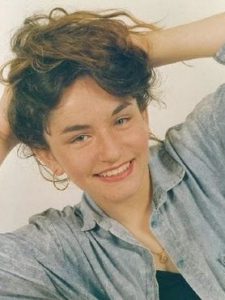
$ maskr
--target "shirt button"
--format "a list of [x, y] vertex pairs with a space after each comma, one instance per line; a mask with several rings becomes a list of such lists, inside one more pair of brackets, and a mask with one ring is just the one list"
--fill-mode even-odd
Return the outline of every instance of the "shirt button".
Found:
[[224, 266], [225, 264], [225, 255], [222, 255], [220, 259], [221, 262]]
[[183, 268], [185, 264], [184, 260], [182, 259], [180, 259], [177, 263], [177, 267], [179, 268]]
[[158, 224], [157, 220], [152, 220], [151, 223], [152, 228], [156, 228], [158, 225]]

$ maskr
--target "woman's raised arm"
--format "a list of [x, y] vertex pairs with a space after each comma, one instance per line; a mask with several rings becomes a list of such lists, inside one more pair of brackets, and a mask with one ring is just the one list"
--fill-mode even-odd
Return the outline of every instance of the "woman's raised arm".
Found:
[[13, 147], [17, 144], [17, 140], [16, 139], [12, 133], [10, 128], [7, 116], [7, 113], [9, 102], [11, 98], [11, 93], [10, 88], [6, 87], [3, 94], [2, 98], [0, 100], [0, 165]]
[[196, 58], [207, 57], [214, 56], [219, 48], [225, 43], [225, 13], [221, 13], [198, 21], [183, 25], [170, 28], [153, 31], [142, 36], [134, 34], [130, 35], [133, 42], [148, 52], [153, 66], [158, 66]]

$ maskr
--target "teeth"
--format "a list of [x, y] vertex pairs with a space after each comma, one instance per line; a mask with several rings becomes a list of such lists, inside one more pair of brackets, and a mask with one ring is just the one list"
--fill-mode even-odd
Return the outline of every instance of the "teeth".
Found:
[[114, 170], [106, 172], [99, 174], [99, 176], [103, 177], [107, 177], [119, 175], [128, 169], [128, 168], [130, 164], [130, 162], [127, 163], [120, 167]]

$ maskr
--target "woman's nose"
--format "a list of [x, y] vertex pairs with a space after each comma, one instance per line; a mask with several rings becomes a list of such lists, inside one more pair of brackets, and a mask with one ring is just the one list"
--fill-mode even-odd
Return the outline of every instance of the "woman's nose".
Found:
[[107, 135], [101, 136], [99, 139], [99, 143], [98, 147], [99, 153], [99, 159], [103, 162], [113, 163], [120, 160], [122, 148], [119, 142], [115, 137], [108, 134]]

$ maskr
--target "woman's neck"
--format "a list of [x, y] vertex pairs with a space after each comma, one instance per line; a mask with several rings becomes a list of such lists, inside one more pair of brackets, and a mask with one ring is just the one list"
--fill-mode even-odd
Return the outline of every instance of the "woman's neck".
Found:
[[106, 214], [117, 221], [129, 230], [132, 231], [136, 231], [143, 230], [148, 228], [148, 223], [151, 212], [152, 200], [151, 202], [152, 194], [152, 190], [151, 177], [148, 171], [142, 186], [138, 192], [133, 197], [126, 200], [126, 201], [115, 204], [116, 203], [110, 205], [106, 207], [102, 207]]

